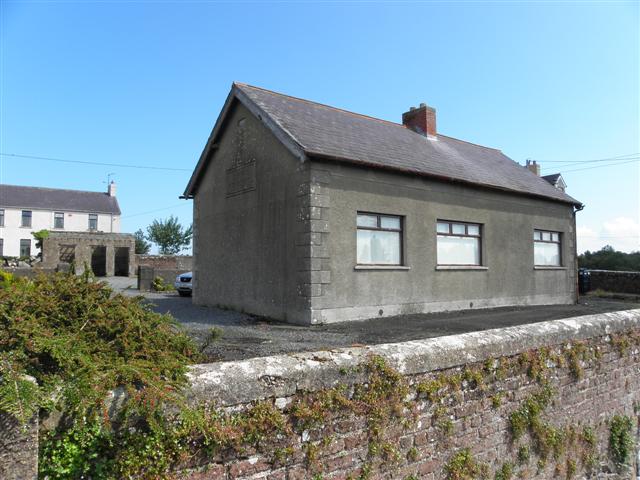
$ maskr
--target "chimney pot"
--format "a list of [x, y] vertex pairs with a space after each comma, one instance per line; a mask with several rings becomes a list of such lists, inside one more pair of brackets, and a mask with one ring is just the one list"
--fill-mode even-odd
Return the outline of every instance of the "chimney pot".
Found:
[[411, 107], [408, 112], [403, 113], [402, 118], [402, 122], [405, 127], [424, 136], [431, 137], [437, 137], [436, 122], [436, 110], [422, 102], [419, 108]]
[[540, 164], [536, 164], [538, 163], [534, 160], [531, 160], [527, 159], [526, 162], [526, 168], [530, 170], [530, 171], [538, 176], [540, 176], [541, 172]]

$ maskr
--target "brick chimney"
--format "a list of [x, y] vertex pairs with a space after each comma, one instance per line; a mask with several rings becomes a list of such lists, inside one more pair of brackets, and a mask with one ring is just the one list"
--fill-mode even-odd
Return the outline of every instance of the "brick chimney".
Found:
[[410, 129], [415, 132], [428, 137], [436, 137], [437, 133], [436, 128], [436, 110], [433, 108], [428, 106], [422, 102], [418, 108], [413, 107], [412, 106], [408, 112], [403, 113], [402, 118], [402, 122], [405, 127]]
[[526, 168], [538, 176], [540, 176], [541, 171], [540, 166], [535, 160], [531, 160], [527, 159], [526, 162]]
[[107, 192], [110, 197], [115, 197], [116, 195], [116, 185], [114, 181], [111, 181], [108, 186], [108, 190]]

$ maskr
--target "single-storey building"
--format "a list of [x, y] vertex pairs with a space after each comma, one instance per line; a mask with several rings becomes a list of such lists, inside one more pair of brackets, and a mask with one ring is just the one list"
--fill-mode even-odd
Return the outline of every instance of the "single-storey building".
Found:
[[234, 83], [183, 196], [194, 200], [194, 303], [222, 306], [299, 324], [314, 324], [404, 314], [513, 305], [568, 304], [576, 301], [576, 239], [575, 214], [583, 205], [560, 189], [497, 150], [446, 136], [436, 130], [436, 110], [423, 104], [404, 113], [399, 124], [242, 84]]

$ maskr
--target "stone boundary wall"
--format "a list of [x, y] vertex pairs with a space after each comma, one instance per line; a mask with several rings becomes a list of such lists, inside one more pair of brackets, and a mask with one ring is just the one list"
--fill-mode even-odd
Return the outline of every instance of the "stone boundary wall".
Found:
[[610, 292], [621, 293], [640, 294], [640, 272], [626, 271], [594, 270], [589, 270], [591, 282], [591, 290], [601, 289]]
[[[598, 478], [635, 479], [635, 465], [619, 472], [611, 463], [608, 452], [609, 422], [615, 413], [633, 418], [636, 426], [640, 400], [640, 309], [581, 317], [410, 342], [269, 357], [196, 366], [191, 369], [193, 403], [209, 402], [231, 415], [266, 404], [278, 408], [293, 428], [291, 434], [275, 434], [266, 442], [237, 450], [230, 449], [202, 458], [182, 471], [182, 478], [191, 480], [214, 479], [328, 480], [333, 479], [428, 479], [481, 478], [482, 471], [490, 478], [510, 478], [502, 469], [512, 468], [513, 478], [549, 479], [554, 478], [584, 478], [585, 469], [598, 473]], [[373, 358], [382, 358], [391, 369], [400, 373], [409, 390], [403, 412], [382, 411], [391, 418], [372, 429], [370, 411], [361, 416], [348, 408], [342, 411], [322, 402], [336, 387], [348, 397], [375, 383], [361, 367]], [[543, 463], [535, 450], [551, 447], [536, 443], [532, 427], [514, 441], [509, 417], [545, 390], [542, 382], [531, 373], [536, 365], [547, 372], [547, 383], [554, 395], [540, 414], [536, 428], [562, 439]], [[437, 393], [435, 399], [419, 389], [447, 382], [453, 377], [459, 380], [457, 391]], [[313, 406], [320, 406], [320, 423], [300, 430], [299, 415]], [[449, 468], [460, 463], [478, 467], [477, 475], [456, 477]], [[624, 338], [635, 338], [634, 346], [623, 352]], [[482, 384], [473, 380], [478, 371], [487, 375]], [[592, 431], [596, 443], [586, 445], [587, 431]], [[510, 369], [499, 379], [500, 365], [511, 365]], [[467, 462], [460, 462], [469, 448]]]
[[146, 255], [136, 254], [135, 257], [137, 266], [143, 266], [152, 267], [159, 270], [180, 270], [180, 273], [191, 271], [193, 267], [193, 256], [171, 255]]
[[[234, 426], [250, 417], [253, 430], [220, 449], [193, 451], [175, 473], [182, 480], [348, 480], [400, 479], [453, 480], [482, 478], [565, 479], [586, 477], [617, 480], [638, 478], [640, 391], [640, 309], [579, 317], [415, 341], [276, 356], [192, 366], [189, 401], [195, 404], [207, 403], [219, 412], [212, 419], [241, 419], [239, 423], [222, 423], [217, 431], [222, 443], [226, 430], [237, 436]], [[35, 426], [20, 432], [9, 419], [0, 418], [0, 478], [35, 478], [37, 456]], [[633, 421], [631, 464], [619, 470], [612, 462], [608, 447], [612, 416], [622, 414]], [[520, 436], [513, 434], [519, 424]]]
[[160, 277], [168, 284], [173, 285], [178, 275], [184, 273], [189, 270], [179, 269], [163, 269], [145, 266], [139, 266], [137, 273], [137, 288], [141, 291], [153, 291], [152, 284], [155, 278]]

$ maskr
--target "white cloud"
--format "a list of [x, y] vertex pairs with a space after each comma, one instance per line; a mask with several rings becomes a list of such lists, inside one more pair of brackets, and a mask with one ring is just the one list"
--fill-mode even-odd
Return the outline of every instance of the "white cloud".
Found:
[[640, 251], [640, 223], [628, 217], [618, 217], [609, 221], [605, 221], [599, 230], [584, 226], [577, 226], [577, 243], [579, 253], [589, 250], [591, 251], [598, 250], [606, 245], [611, 245], [614, 249], [626, 252], [636, 251]]

